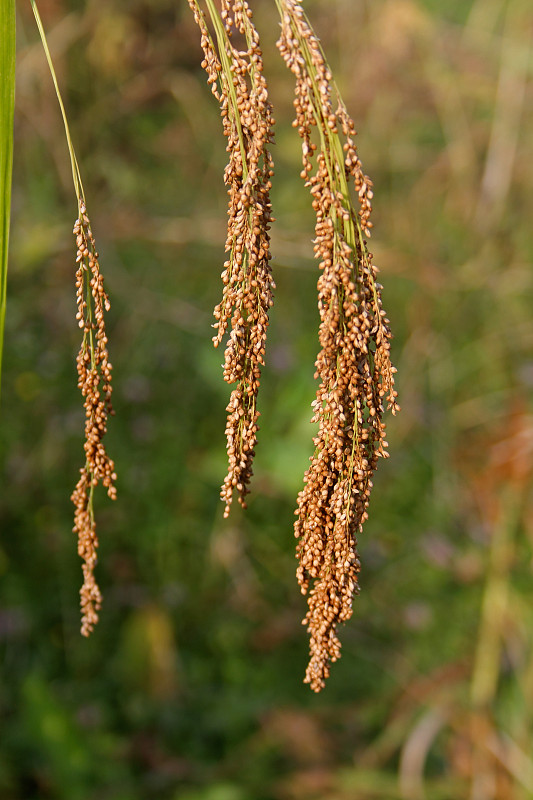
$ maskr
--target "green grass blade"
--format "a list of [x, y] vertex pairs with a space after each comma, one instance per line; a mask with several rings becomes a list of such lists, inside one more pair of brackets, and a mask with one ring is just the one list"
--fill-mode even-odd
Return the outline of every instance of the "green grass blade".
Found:
[[4, 328], [6, 307], [9, 229], [10, 219], [13, 150], [13, 126], [15, 83], [15, 0], [2, 0], [0, 7], [0, 390], [1, 380]]

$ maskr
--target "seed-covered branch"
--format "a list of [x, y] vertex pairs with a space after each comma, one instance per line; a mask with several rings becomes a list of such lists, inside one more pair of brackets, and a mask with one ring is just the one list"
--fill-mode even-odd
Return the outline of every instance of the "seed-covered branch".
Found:
[[110, 499], [116, 499], [114, 463], [108, 456], [103, 441], [107, 428], [107, 416], [114, 413], [111, 405], [112, 383], [112, 366], [108, 359], [107, 338], [103, 313], [109, 310], [109, 300], [104, 288], [95, 242], [84, 202], [80, 200], [79, 215], [73, 230], [77, 246], [76, 296], [78, 309], [77, 316], [78, 324], [83, 333], [81, 345], [77, 358], [78, 385], [84, 398], [85, 418], [85, 465], [80, 471], [80, 477], [71, 499], [75, 506], [74, 532], [78, 534], [78, 553], [84, 562], [83, 569], [84, 582], [80, 591], [82, 616], [81, 634], [88, 636], [98, 620], [98, 611], [101, 605], [101, 594], [94, 577], [98, 545], [93, 506], [94, 489], [101, 482], [106, 488]]
[[337, 626], [351, 617], [353, 595], [358, 592], [359, 563], [356, 535], [366, 520], [373, 475], [379, 456], [386, 456], [385, 425], [382, 420], [384, 399], [394, 414], [398, 408], [391, 363], [389, 323], [382, 308], [379, 282], [365, 238], [370, 236], [372, 183], [364, 173], [354, 141], [356, 130], [336, 87], [319, 42], [298, 0], [276, 0], [282, 23], [278, 49], [296, 80], [294, 107], [296, 114], [294, 124], [302, 140], [302, 177], [310, 191], [316, 216], [314, 251], [320, 262], [321, 274], [318, 281], [319, 333], [320, 350], [316, 362], [316, 377], [319, 381], [312, 422], [318, 423], [314, 454], [304, 478], [304, 489], [299, 493], [295, 532], [299, 565], [297, 573], [302, 592], [308, 595], [308, 611], [304, 621], [310, 633], [310, 659], [305, 678], [315, 692], [321, 690], [329, 674], [330, 664], [341, 656]]
[[65, 110], [46, 36], [35, 0], [30, 0], [60, 107], [71, 164], [73, 182], [79, 213], [73, 229], [77, 247], [76, 296], [78, 311], [76, 317], [83, 332], [82, 342], [77, 358], [78, 385], [84, 398], [85, 418], [85, 465], [80, 471], [80, 478], [71, 497], [75, 506], [74, 531], [78, 537], [78, 552], [83, 561], [84, 581], [80, 591], [82, 618], [81, 633], [88, 637], [98, 620], [98, 611], [101, 605], [101, 595], [94, 577], [98, 546], [93, 505], [94, 488], [102, 481], [111, 499], [116, 498], [114, 463], [108, 456], [102, 440], [105, 434], [108, 414], [114, 414], [111, 403], [111, 365], [108, 360], [107, 341], [103, 311], [109, 311], [109, 300], [105, 292], [95, 244], [85, 203], [82, 180]]
[[[214, 311], [217, 333], [213, 339], [215, 346], [219, 345], [230, 327], [224, 358], [224, 381], [234, 386], [227, 409], [226, 437], [229, 469], [220, 493], [225, 505], [224, 517], [229, 515], [234, 489], [243, 508], [252, 471], [258, 428], [257, 398], [264, 355], [269, 310], [272, 304], [274, 284], [270, 268], [269, 231], [271, 220], [270, 194], [273, 163], [268, 147], [273, 139], [273, 120], [263, 68], [259, 38], [246, 0], [222, 0], [220, 14], [211, 0], [205, 0], [215, 35], [213, 40], [198, 0], [188, 0], [201, 31], [201, 44], [205, 55], [203, 63], [213, 94], [219, 100], [229, 159], [224, 175], [229, 194], [226, 251], [228, 255], [222, 274], [223, 298]], [[239, 38], [239, 48], [233, 41]]]

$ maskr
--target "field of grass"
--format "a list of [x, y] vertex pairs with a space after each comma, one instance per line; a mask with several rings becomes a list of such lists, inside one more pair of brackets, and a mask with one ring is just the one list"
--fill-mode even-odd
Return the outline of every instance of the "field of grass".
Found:
[[360, 158], [374, 185], [372, 248], [393, 333], [392, 352], [402, 412], [387, 422], [391, 458], [380, 463], [361, 540], [361, 591], [352, 620], [340, 631], [344, 654], [318, 697], [303, 684], [309, 641], [301, 622], [307, 608], [295, 579], [293, 511], [310, 454], [318, 320], [312, 210], [300, 176], [300, 142], [291, 126], [293, 82], [274, 46], [279, 30], [275, 0], [254, 2], [276, 121], [272, 243], [275, 295], [260, 396], [261, 425], [248, 511], [236, 507], [225, 521], [218, 490], [226, 472], [224, 428], [228, 388], [222, 380], [222, 353], [212, 348], [212, 310], [220, 296], [226, 222], [225, 149], [218, 109], [204, 79], [198, 33], [186, 0], [42, 0], [39, 5], [70, 122], [112, 309], [106, 317], [116, 393], [106, 442], [117, 471], [117, 502], [95, 498], [101, 554], [96, 574], [104, 597], [100, 623], [88, 641], [79, 635], [78, 591], [82, 579], [69, 502], [83, 456], [83, 410], [76, 384], [75, 245], [71, 232], [77, 209], [61, 116], [29, 4], [18, 4], [14, 165], [0, 435], [0, 792], [2, 800], [522, 800], [533, 797], [533, 270], [533, 158], [533, 11], [529, 0], [311, 0], [305, 3], [356, 125]]

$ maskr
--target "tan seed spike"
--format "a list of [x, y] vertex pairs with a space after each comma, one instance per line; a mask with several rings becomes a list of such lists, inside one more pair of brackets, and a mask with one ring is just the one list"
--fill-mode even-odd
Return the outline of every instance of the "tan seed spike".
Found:
[[116, 499], [114, 462], [108, 457], [103, 441], [106, 432], [107, 416], [114, 413], [111, 405], [112, 383], [112, 366], [108, 359], [107, 340], [103, 311], [109, 311], [109, 300], [104, 288], [96, 247], [84, 201], [79, 200], [79, 215], [73, 230], [77, 246], [76, 294], [78, 310], [76, 317], [83, 332], [82, 341], [77, 358], [78, 385], [84, 398], [85, 418], [85, 465], [80, 471], [80, 478], [71, 498], [75, 506], [74, 531], [78, 536], [78, 552], [83, 561], [83, 571], [84, 581], [80, 591], [82, 618], [81, 632], [85, 637], [90, 634], [98, 620], [98, 612], [101, 606], [101, 595], [94, 577], [98, 544], [93, 505], [94, 490], [99, 483], [105, 485], [109, 498]]
[[[274, 284], [270, 267], [271, 180], [273, 173], [273, 162], [267, 146], [273, 141], [273, 120], [263, 68], [259, 39], [247, 0], [222, 0], [220, 15], [212, 0], [205, 1], [215, 33], [215, 40], [211, 35], [198, 0], [188, 0], [201, 33], [201, 43], [205, 57], [203, 63], [211, 89], [220, 104], [229, 161], [224, 174], [229, 196], [226, 250], [228, 257], [222, 273], [223, 295], [214, 312], [217, 332], [213, 340], [218, 347], [230, 328], [225, 350], [223, 370], [224, 380], [231, 385], [236, 384], [227, 407], [226, 434], [227, 438], [228, 472], [221, 490], [221, 497], [225, 504], [224, 516], [228, 517], [235, 490], [241, 505], [245, 507], [257, 439], [258, 421], [257, 399], [264, 354], [269, 310], [272, 305]], [[238, 48], [232, 41], [237, 34], [241, 40]]]
[[310, 635], [310, 660], [304, 681], [315, 691], [321, 691], [330, 672], [330, 664], [341, 656], [337, 627], [351, 617], [353, 596], [358, 592], [359, 561], [356, 536], [366, 520], [373, 475], [379, 456], [386, 456], [385, 426], [382, 421], [384, 396], [394, 414], [398, 409], [390, 353], [391, 334], [381, 304], [380, 288], [365, 237], [370, 236], [372, 183], [363, 171], [355, 144], [355, 127], [337, 90], [319, 42], [298, 0], [276, 0], [282, 23], [278, 49], [296, 80], [294, 107], [297, 114], [293, 124], [302, 139], [302, 177], [310, 191], [316, 216], [314, 250], [322, 271], [318, 281], [319, 333], [320, 350], [316, 362], [316, 377], [320, 380], [312, 421], [319, 424], [314, 451], [298, 500], [295, 527], [299, 563], [297, 577], [303, 593], [308, 595], [308, 611], [304, 620]]

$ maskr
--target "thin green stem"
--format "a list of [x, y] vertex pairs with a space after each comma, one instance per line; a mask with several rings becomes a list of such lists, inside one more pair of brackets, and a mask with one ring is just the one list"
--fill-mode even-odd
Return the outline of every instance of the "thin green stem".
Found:
[[13, 128], [15, 85], [15, 0], [2, 0], [0, 7], [0, 390], [1, 381], [4, 330], [7, 298], [7, 278], [12, 176], [13, 148]]
[[78, 203], [85, 198], [81, 176], [71, 136], [65, 109], [59, 87], [44, 29], [35, 0], [30, 0], [33, 11], [52, 78], [60, 108], [64, 125], [68, 148], [70, 157], [73, 181]]

